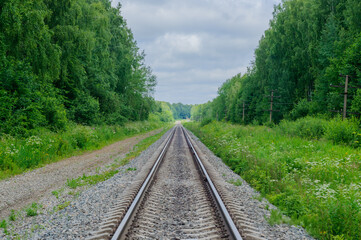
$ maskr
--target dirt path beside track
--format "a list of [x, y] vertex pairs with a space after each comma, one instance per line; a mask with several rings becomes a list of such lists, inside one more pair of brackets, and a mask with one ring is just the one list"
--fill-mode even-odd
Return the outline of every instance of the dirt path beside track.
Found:
[[159, 133], [162, 129], [158, 129], [144, 134], [125, 139], [95, 151], [86, 153], [82, 155], [68, 158], [22, 174], [12, 177], [12, 178], [0, 181], [0, 219], [7, 217], [10, 213], [10, 209], [18, 210], [33, 202], [37, 201], [45, 195], [49, 194], [53, 191], [62, 187], [68, 179], [76, 178], [85, 174], [94, 173], [98, 169], [110, 164], [117, 158], [122, 158], [140, 141], [152, 135]]

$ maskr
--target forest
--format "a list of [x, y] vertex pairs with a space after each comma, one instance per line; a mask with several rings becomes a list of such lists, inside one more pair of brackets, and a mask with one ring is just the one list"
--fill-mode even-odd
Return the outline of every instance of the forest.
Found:
[[64, 130], [70, 122], [83, 125], [116, 124], [123, 124], [124, 122], [148, 119], [151, 108], [155, 103], [152, 97], [156, 79], [151, 70], [144, 62], [144, 53], [139, 50], [131, 32], [121, 14], [121, 6], [113, 8], [110, 0], [3, 0], [0, 4], [0, 133], [16, 136], [31, 136], [31, 131], [40, 128], [45, 128], [53, 131]]
[[210, 119], [230, 121], [235, 123], [256, 124], [263, 124], [270, 122], [270, 101], [273, 90], [272, 122], [278, 123], [283, 119], [295, 120], [307, 116], [321, 116], [325, 118], [331, 118], [339, 114], [343, 110], [345, 77], [349, 75], [349, 82], [347, 106], [348, 118], [359, 117], [361, 112], [361, 48], [361, 2], [357, 0], [285, 0], [280, 4], [275, 6], [273, 16], [269, 28], [263, 35], [255, 52], [255, 57], [245, 74], [239, 74], [229, 79], [219, 88], [217, 97], [205, 104], [197, 105], [192, 108], [192, 119], [197, 120], [205, 120]]

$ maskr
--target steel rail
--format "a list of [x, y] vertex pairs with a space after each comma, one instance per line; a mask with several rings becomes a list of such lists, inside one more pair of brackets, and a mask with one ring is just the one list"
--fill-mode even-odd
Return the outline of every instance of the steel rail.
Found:
[[143, 195], [156, 171], [158, 168], [168, 148], [170, 143], [174, 136], [176, 127], [174, 127], [164, 147], [154, 165], [152, 168], [143, 184], [129, 208], [126, 214], [123, 218], [116, 231], [111, 239], [112, 240], [118, 240], [125, 232], [126, 228], [132, 217], [135, 211], [141, 200]]
[[209, 186], [216, 202], [225, 221], [228, 227], [229, 231], [233, 238], [238, 240], [242, 240], [242, 238], [230, 215], [218, 192], [207, 172], [195, 149], [188, 136], [182, 125], [182, 130], [189, 146], [190, 146], [191, 150], [193, 153], [196, 160], [200, 167], [202, 172], [206, 178], [206, 182]]

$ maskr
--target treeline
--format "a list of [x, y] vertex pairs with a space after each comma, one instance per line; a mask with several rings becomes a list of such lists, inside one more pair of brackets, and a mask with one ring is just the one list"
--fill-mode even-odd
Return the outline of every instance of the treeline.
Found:
[[192, 105], [187, 105], [180, 103], [171, 104], [167, 102], [160, 101], [156, 101], [152, 108], [151, 119], [153, 120], [165, 122], [170, 122], [179, 119], [188, 119], [191, 117], [191, 113]]
[[147, 120], [153, 101], [151, 94], [156, 83], [156, 79], [149, 68], [144, 63], [144, 55], [138, 48], [132, 34], [120, 12], [120, 4], [117, 8], [111, 7], [111, 0], [5, 0], [0, 2], [0, 133], [5, 133], [13, 135], [25, 135], [29, 130], [44, 127], [54, 130], [64, 129], [70, 121], [86, 125], [101, 124], [121, 124], [126, 121]]
[[[273, 113], [273, 121], [278, 122], [284, 118], [295, 119], [309, 115], [320, 115], [333, 116], [343, 109], [344, 88], [345, 78], [339, 74], [351, 76], [349, 86], [361, 87], [361, 2], [357, 0], [285, 0], [275, 8], [273, 18], [270, 22], [270, 28], [264, 33], [255, 52], [255, 59], [244, 76], [239, 74], [228, 80], [219, 88], [218, 95], [214, 100], [205, 104], [194, 106], [192, 110], [192, 118], [196, 120], [212, 119], [223, 120], [239, 123], [243, 123], [243, 108], [245, 113], [244, 123], [264, 123], [269, 121], [270, 100], [272, 90], [276, 90], [274, 94]], [[348, 103], [347, 110], [351, 113], [361, 113], [361, 91], [356, 88], [349, 88]]]
[[191, 117], [191, 113], [192, 105], [184, 104], [180, 103], [176, 103], [170, 104], [168, 103], [169, 106], [173, 114], [173, 118], [176, 119], [188, 119]]

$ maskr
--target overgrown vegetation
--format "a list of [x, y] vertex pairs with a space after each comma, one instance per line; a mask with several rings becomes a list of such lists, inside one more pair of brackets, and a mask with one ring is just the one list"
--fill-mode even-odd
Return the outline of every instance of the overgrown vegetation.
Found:
[[[277, 206], [282, 212], [291, 218], [293, 222], [305, 227], [309, 233], [320, 239], [361, 239], [360, 231], [361, 219], [361, 156], [361, 150], [354, 147], [352, 142], [358, 141], [353, 137], [361, 136], [360, 132], [351, 122], [347, 122], [336, 119], [329, 122], [317, 119], [306, 118], [295, 122], [284, 122], [272, 129], [264, 126], [243, 126], [220, 122], [212, 122], [203, 126], [198, 123], [185, 123], [185, 126], [198, 136], [201, 140], [233, 170], [249, 183], [273, 204]], [[269, 222], [275, 224], [283, 221], [278, 212], [272, 212]], [[352, 140], [348, 140], [339, 132], [351, 134]], [[307, 128], [299, 132], [300, 125]]]
[[326, 120], [321, 118], [307, 117], [295, 120], [297, 121], [282, 120], [280, 124], [275, 128], [280, 131], [284, 134], [291, 136], [296, 136], [308, 139], [318, 140], [322, 138], [330, 141], [336, 144], [342, 144], [351, 146], [356, 148], [360, 146], [361, 134], [361, 130], [358, 126], [358, 121], [352, 120], [343, 120], [340, 118], [335, 118], [330, 120]]
[[143, 133], [166, 126], [168, 123], [144, 121], [142, 122], [136, 122], [128, 123], [123, 126], [96, 126], [92, 127], [88, 126], [74, 125], [70, 126], [68, 130], [56, 133], [45, 129], [37, 130], [36, 134], [26, 138], [13, 137], [9, 135], [3, 135], [0, 140], [0, 179], [24, 172], [25, 170], [41, 166], [78, 153], [84, 151], [98, 149], [113, 142], [138, 134]]
[[[238, 74], [225, 82], [218, 90], [218, 97], [207, 103], [192, 107], [192, 119], [199, 121], [206, 119], [224, 120], [236, 123], [255, 124], [263, 124], [269, 121], [270, 100], [271, 90], [277, 90], [274, 95], [273, 111], [273, 122], [278, 123], [284, 118], [294, 120], [310, 115], [314, 116], [321, 114], [333, 117], [336, 113], [329, 110], [340, 111], [343, 107], [343, 89], [330, 86], [331, 84], [341, 86], [345, 84], [345, 78], [338, 75], [351, 75], [349, 86], [361, 86], [361, 67], [360, 63], [361, 55], [361, 2], [357, 0], [285, 0], [275, 8], [269, 28], [259, 42], [259, 46], [255, 51], [255, 59], [244, 75]], [[349, 88], [348, 112], [361, 113], [361, 91], [354, 88]], [[243, 104], [245, 104], [245, 115], [243, 121]]]

